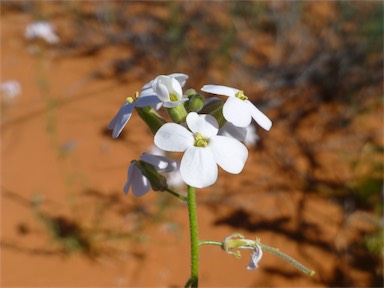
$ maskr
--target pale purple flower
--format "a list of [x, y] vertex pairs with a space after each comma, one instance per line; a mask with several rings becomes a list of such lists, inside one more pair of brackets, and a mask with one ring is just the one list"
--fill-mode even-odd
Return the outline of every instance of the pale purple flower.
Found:
[[[141, 196], [147, 193], [151, 188], [149, 180], [143, 175], [141, 171], [137, 166], [135, 161], [132, 161], [130, 165], [128, 170], [127, 181], [124, 187], [124, 192], [127, 193], [131, 188], [134, 196]], [[150, 164], [159, 172], [171, 172], [177, 169], [177, 165], [176, 161], [163, 156], [147, 154], [143, 154], [139, 159]]]
[[194, 187], [201, 188], [209, 186], [216, 182], [218, 174], [217, 164], [226, 171], [230, 173], [237, 174], [241, 172], [248, 156], [248, 150], [244, 145], [234, 138], [217, 135], [219, 126], [215, 118], [210, 115], [202, 115], [192, 112], [187, 115], [186, 122], [189, 130], [181, 125], [173, 123], [165, 123], [157, 132], [154, 139], [155, 144], [161, 149], [166, 151], [181, 152], [185, 152], [181, 160], [180, 169], [181, 176], [187, 184]]
[[258, 267], [258, 263], [261, 259], [263, 254], [262, 250], [260, 246], [256, 244], [254, 248], [251, 253], [251, 257], [250, 261], [247, 266], [246, 268], [249, 270], [256, 270]]
[[201, 89], [202, 91], [214, 94], [223, 95], [229, 97], [223, 106], [223, 115], [226, 120], [236, 126], [241, 127], [246, 127], [251, 124], [252, 117], [264, 130], [270, 130], [272, 123], [270, 119], [251, 103], [241, 90], [225, 86], [219, 85], [204, 85]]

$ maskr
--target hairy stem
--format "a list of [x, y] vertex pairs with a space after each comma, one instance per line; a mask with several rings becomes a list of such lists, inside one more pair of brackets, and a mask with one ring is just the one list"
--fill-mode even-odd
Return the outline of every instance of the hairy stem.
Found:
[[198, 233], [197, 216], [196, 205], [195, 188], [188, 185], [188, 203], [187, 201], [189, 214], [190, 230], [191, 252], [191, 278], [187, 281], [186, 287], [198, 287], [199, 259], [199, 246]]

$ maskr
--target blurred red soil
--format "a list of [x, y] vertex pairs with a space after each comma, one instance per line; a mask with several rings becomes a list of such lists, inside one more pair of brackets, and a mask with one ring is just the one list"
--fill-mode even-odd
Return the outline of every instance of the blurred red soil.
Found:
[[[154, 138], [135, 114], [118, 140], [113, 140], [105, 128], [126, 97], [131, 95], [155, 75], [135, 76], [144, 73], [140, 68], [133, 68], [127, 82], [118, 82], [112, 79], [98, 80], [86, 77], [94, 72], [96, 63], [120, 54], [125, 56], [126, 50], [111, 48], [94, 57], [63, 58], [52, 49], [45, 47], [40, 55], [32, 53], [32, 44], [23, 39], [24, 28], [31, 20], [27, 14], [8, 14], [1, 17], [1, 80], [17, 79], [22, 87], [22, 94], [11, 103], [3, 104], [2, 110], [1, 159], [2, 163], [1, 232], [1, 287], [129, 287], [152, 286], [181, 287], [189, 277], [189, 236], [187, 211], [185, 205], [169, 195], [153, 192], [141, 198], [134, 198], [131, 194], [124, 196], [122, 191], [129, 163], [152, 145]], [[346, 278], [345, 286], [368, 286], [375, 281], [372, 264], [354, 257], [365, 253], [358, 244], [365, 235], [373, 230], [376, 222], [373, 214], [365, 211], [356, 211], [346, 219], [342, 207], [334, 201], [314, 193], [308, 193], [300, 174], [283, 174], [272, 155], [260, 152], [258, 145], [250, 153], [244, 172], [239, 175], [230, 175], [222, 171], [217, 184], [197, 192], [200, 239], [221, 240], [236, 231], [251, 239], [258, 237], [265, 244], [276, 247], [316, 271], [316, 275], [310, 278], [274, 255], [265, 253], [257, 271], [245, 270], [250, 255], [245, 250], [240, 261], [216, 247], [202, 247], [201, 252], [200, 282], [203, 287], [325, 287], [339, 284], [340, 277]], [[310, 168], [307, 160], [294, 147], [284, 122], [278, 122], [267, 132], [259, 131], [263, 146], [276, 145], [276, 150], [283, 156], [288, 148], [296, 158], [295, 167], [304, 174]], [[321, 106], [296, 132], [314, 143], [330, 143], [334, 133], [316, 129], [332, 110], [342, 109], [336, 105]], [[320, 168], [312, 173], [328, 180], [333, 177], [335, 181], [348, 176], [350, 172], [336, 155], [318, 144]], [[357, 135], [363, 122], [365, 129], [378, 130], [381, 124], [375, 120], [383, 114], [379, 108], [356, 119], [352, 129]], [[294, 102], [288, 109], [297, 109]], [[333, 170], [323, 170], [327, 166]]]

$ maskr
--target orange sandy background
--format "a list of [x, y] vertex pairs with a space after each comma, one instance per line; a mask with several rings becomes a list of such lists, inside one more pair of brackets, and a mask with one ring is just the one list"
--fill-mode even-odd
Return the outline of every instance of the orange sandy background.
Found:
[[[278, 248], [317, 272], [312, 279], [275, 256], [265, 252], [256, 272], [245, 270], [250, 255], [244, 250], [239, 260], [215, 247], [201, 247], [200, 285], [204, 287], [368, 287], [382, 286], [382, 188], [383, 146], [382, 3], [373, 2], [259, 2], [213, 1], [209, 2], [57, 1], [1, 1], [1, 81], [17, 80], [22, 88], [21, 94], [11, 100], [2, 97], [1, 116], [1, 287], [182, 287], [189, 277], [189, 234], [187, 208], [171, 195], [152, 191], [144, 197], [125, 196], [122, 191], [130, 161], [138, 158], [153, 145], [153, 136], [136, 113], [116, 141], [106, 127], [123, 102], [145, 83], [160, 74], [183, 72], [190, 76], [185, 88], [199, 89], [203, 84], [220, 84], [240, 88], [273, 120], [271, 132], [257, 130], [260, 140], [252, 148], [244, 170], [239, 176], [220, 171], [219, 180], [214, 186], [197, 191], [199, 238], [220, 241], [236, 231], [251, 239], [260, 238], [263, 243]], [[41, 40], [26, 40], [23, 34], [27, 25], [42, 18], [54, 24], [61, 41], [51, 46]]]

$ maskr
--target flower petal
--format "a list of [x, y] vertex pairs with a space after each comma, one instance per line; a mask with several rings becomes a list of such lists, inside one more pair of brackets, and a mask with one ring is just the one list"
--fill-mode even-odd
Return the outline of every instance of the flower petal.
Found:
[[132, 103], [125, 103], [119, 110], [118, 112], [111, 121], [108, 126], [109, 129], [113, 129], [112, 137], [115, 139], [119, 136], [122, 130], [132, 115], [133, 110], [134, 108], [134, 104]]
[[200, 115], [195, 112], [192, 112], [187, 115], [186, 121], [189, 129], [194, 133], [198, 132], [200, 133], [205, 137], [209, 138], [213, 136], [217, 135], [219, 126], [217, 120], [212, 116], [207, 114], [205, 115]]
[[263, 253], [261, 248], [258, 244], [252, 252], [250, 261], [246, 268], [248, 270], [254, 270], [258, 268], [258, 262], [261, 260]]
[[251, 146], [256, 144], [259, 139], [259, 137], [256, 131], [256, 129], [254, 125], [250, 125], [245, 128], [246, 130], [246, 137], [244, 141], [244, 144], [247, 146]]
[[223, 115], [226, 120], [230, 122], [234, 125], [240, 127], [244, 127], [248, 126], [251, 122], [252, 118], [251, 113], [248, 107], [249, 104], [245, 101], [241, 100], [236, 97], [229, 97], [225, 103], [224, 102], [223, 111]]
[[227, 96], [230, 97], [234, 97], [239, 90], [234, 88], [221, 85], [205, 85], [200, 89], [203, 91], [209, 93]]
[[166, 123], [159, 129], [155, 135], [154, 140], [155, 145], [161, 149], [165, 151], [182, 152], [186, 150], [189, 147], [194, 145], [194, 139], [193, 134], [184, 127], [178, 124], [172, 123]]
[[188, 75], [181, 73], [171, 73], [173, 74], [169, 74], [168, 76], [174, 78], [180, 83], [181, 87], [183, 87], [185, 85], [186, 81], [189, 77]]
[[167, 108], [172, 108], [178, 106], [180, 104], [185, 102], [189, 100], [189, 98], [182, 98], [178, 101], [173, 101], [165, 102], [164, 101], [163, 106]]
[[[238, 140], [242, 142], [245, 141], [248, 134], [247, 133], [247, 128], [243, 127], [239, 127], [234, 125], [230, 122], [226, 122], [222, 128], [219, 131], [218, 135], [226, 136], [228, 137], [229, 136]], [[247, 127], [251, 127], [253, 126], [249, 126]]]
[[168, 88], [169, 92], [173, 93], [177, 95], [179, 100], [181, 99], [183, 95], [182, 88], [180, 84], [176, 79], [171, 77], [167, 77], [166, 84]]
[[129, 165], [127, 181], [124, 187], [124, 192], [127, 194], [131, 186], [132, 186], [132, 191], [135, 196], [141, 196], [145, 194], [149, 191], [151, 187], [149, 182], [147, 178], [143, 176], [140, 170], [136, 166], [134, 162]]
[[153, 82], [152, 87], [155, 93], [162, 102], [169, 102], [170, 100], [170, 94], [168, 88], [165, 83], [167, 80], [167, 76], [159, 75]]
[[254, 105], [248, 100], [243, 101], [246, 103], [253, 119], [264, 129], [268, 131], [269, 131], [272, 125], [272, 121], [264, 114]]
[[217, 165], [212, 154], [210, 150], [205, 147], [198, 147], [192, 146], [187, 149], [182, 158], [180, 166], [180, 170], [181, 176], [186, 183], [191, 186], [198, 188], [203, 188], [211, 185], [216, 182], [218, 173]]
[[141, 92], [145, 92], [143, 91], [151, 88], [152, 88], [152, 86], [154, 79], [151, 80], [143, 85], [141, 91]]
[[248, 151], [245, 145], [233, 138], [228, 137], [224, 136], [217, 136], [210, 139], [209, 148], [212, 152], [214, 156], [216, 163], [222, 168], [226, 171], [233, 174], [237, 174], [241, 172], [247, 159], [248, 155]]
[[142, 160], [154, 166], [156, 170], [163, 172], [171, 172], [177, 169], [177, 161], [172, 159], [170, 159], [164, 156], [148, 154], [147, 153], [143, 153], [140, 158]]
[[145, 95], [140, 94], [140, 96], [134, 102], [136, 107], [145, 107], [147, 106], [156, 107], [161, 101], [152, 90], [152, 94]]
[[148, 154], [163, 156], [167, 156], [166, 155], [165, 151], [164, 151], [156, 146], [157, 145], [153, 145], [149, 148], [148, 152], [149, 152]]
[[[167, 75], [167, 76], [175, 78], [180, 84], [183, 87], [185, 85], [186, 81], [189, 77], [188, 75], [181, 73], [174, 73]], [[152, 85], [154, 80], [152, 80], [143, 85], [142, 90], [142, 91], [147, 89], [151, 87], [152, 87]]]

